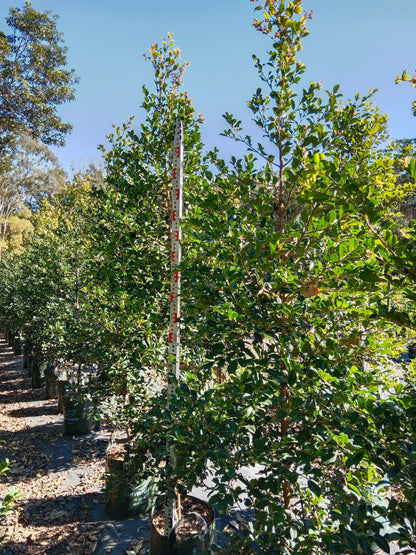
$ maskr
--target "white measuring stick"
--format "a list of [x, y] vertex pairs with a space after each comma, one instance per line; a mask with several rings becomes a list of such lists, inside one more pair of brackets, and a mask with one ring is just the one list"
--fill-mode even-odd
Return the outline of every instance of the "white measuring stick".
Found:
[[[181, 260], [181, 233], [180, 220], [182, 216], [183, 166], [183, 123], [181, 118], [177, 118], [175, 124], [175, 130], [173, 148], [172, 202], [171, 207], [171, 281], [168, 362], [167, 408], [170, 409], [170, 402], [175, 393], [175, 386], [174, 379], [178, 380], [180, 376], [180, 330], [179, 326], [180, 306], [180, 274], [178, 267]], [[174, 492], [167, 492], [165, 507], [165, 536], [169, 536], [175, 525], [176, 511], [176, 501]], [[169, 472], [169, 467], [174, 468], [176, 463], [173, 448], [167, 440], [168, 453], [167, 472]]]

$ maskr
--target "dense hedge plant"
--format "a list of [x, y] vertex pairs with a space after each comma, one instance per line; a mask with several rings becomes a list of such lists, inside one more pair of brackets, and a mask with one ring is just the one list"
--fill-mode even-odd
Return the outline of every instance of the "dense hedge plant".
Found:
[[[255, 2], [259, 16], [254, 25], [271, 43], [265, 61], [253, 56], [261, 84], [248, 103], [260, 138], [245, 135], [242, 124], [230, 113], [225, 116], [229, 127], [225, 134], [247, 147], [245, 157], [223, 161], [217, 151], [204, 155], [199, 130], [201, 119], [181, 85], [185, 67], [171, 36], [145, 54], [155, 70], [155, 92], [143, 87], [145, 117], [137, 132], [131, 122], [115, 129], [105, 156], [106, 183], [93, 190], [80, 183], [41, 211], [32, 240], [24, 255], [1, 261], [0, 311], [39, 342], [44, 353], [83, 363], [95, 363], [98, 373], [94, 394], [113, 402], [113, 415], [130, 440], [131, 453], [152, 450], [154, 473], [164, 476], [160, 461], [167, 456], [166, 437], [174, 447], [176, 463], [171, 479], [192, 488], [213, 472], [213, 499], [223, 511], [237, 505], [251, 513], [242, 535], [233, 538], [230, 550], [249, 553], [254, 541], [264, 553], [374, 553], [378, 548], [389, 551], [389, 541], [398, 540], [412, 552], [415, 547], [415, 427], [414, 364], [404, 368], [392, 361], [403, 341], [398, 325], [414, 328], [413, 315], [391, 303], [394, 295], [414, 301], [414, 228], [403, 229], [394, 209], [411, 190], [416, 171], [414, 161], [399, 162], [392, 149], [385, 149], [387, 119], [372, 104], [372, 94], [345, 101], [337, 86], [325, 92], [320, 83], [305, 83], [305, 68], [297, 58], [308, 28], [301, 0]], [[169, 263], [171, 162], [174, 121], [179, 114], [185, 122], [185, 207], [182, 274], [182, 376], [168, 413], [165, 399], [169, 308]], [[397, 167], [405, 168], [411, 180], [397, 180]], [[242, 468], [252, 467], [249, 479]]]
[[24, 252], [19, 255], [5, 257], [1, 271], [4, 276], [0, 293], [3, 313], [17, 329], [23, 333], [25, 339], [35, 350], [37, 357], [50, 362], [61, 360], [80, 365], [91, 364], [91, 341], [90, 314], [86, 294], [86, 287], [90, 278], [88, 249], [89, 238], [88, 221], [85, 216], [87, 204], [91, 201], [91, 188], [88, 182], [76, 181], [54, 199], [43, 203], [42, 208], [34, 218], [34, 230]]
[[143, 102], [144, 118], [138, 129], [134, 128], [132, 120], [119, 127], [109, 136], [110, 146], [104, 156], [106, 179], [106, 185], [95, 193], [95, 204], [92, 257], [94, 269], [94, 279], [91, 296], [96, 307], [94, 318], [95, 347], [100, 359], [100, 384], [103, 395], [114, 398], [111, 407], [123, 431], [130, 437], [133, 432], [131, 423], [137, 423], [135, 434], [140, 433], [141, 414], [148, 409], [147, 399], [151, 392], [161, 391], [166, 382], [167, 332], [169, 319], [170, 239], [170, 221], [173, 131], [176, 116], [182, 117], [185, 129], [184, 144], [186, 160], [185, 169], [191, 180], [198, 176], [202, 148], [199, 129], [202, 119], [194, 110], [191, 99], [181, 90], [183, 74], [188, 64], [180, 60], [180, 50], [174, 45], [173, 36], [169, 35], [160, 45], [152, 44], [145, 56], [154, 68], [155, 87], [153, 91], [143, 86]]
[[[392, 486], [410, 495], [413, 472], [413, 423], [412, 379], [403, 372], [399, 376], [390, 369], [386, 337], [396, 333], [380, 310], [387, 301], [391, 286], [398, 286], [379, 252], [400, 240], [391, 228], [395, 223], [389, 207], [407, 193], [397, 188], [394, 158], [381, 152], [386, 135], [386, 119], [371, 103], [371, 95], [345, 102], [337, 87], [323, 92], [320, 82], [302, 86], [304, 68], [297, 56], [307, 32], [301, 1], [290, 2], [272, 1], [257, 5], [262, 17], [254, 25], [272, 40], [266, 61], [253, 57], [263, 88], [258, 88], [248, 104], [261, 134], [260, 143], [243, 133], [240, 122], [227, 113], [228, 135], [247, 145], [247, 155], [228, 164], [217, 159], [217, 170], [206, 174], [186, 216], [183, 304], [185, 342], [193, 360], [202, 361], [196, 372], [190, 367], [175, 408], [178, 416], [173, 434], [176, 447], [178, 480], [197, 483], [211, 465], [215, 473], [215, 500], [225, 509], [239, 502], [256, 515], [239, 549], [248, 549], [254, 539], [266, 553], [371, 553], [380, 548], [388, 550], [388, 541], [399, 538], [413, 547], [414, 508], [390, 495]], [[164, 434], [169, 428], [169, 420], [163, 426], [157, 407], [150, 416]], [[246, 466], [257, 468], [258, 474], [247, 481], [241, 469]], [[390, 434], [396, 438], [393, 451], [386, 439]]]

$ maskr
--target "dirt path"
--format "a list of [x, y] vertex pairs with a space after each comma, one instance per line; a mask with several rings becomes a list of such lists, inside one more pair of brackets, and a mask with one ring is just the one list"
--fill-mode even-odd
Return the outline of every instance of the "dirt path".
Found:
[[22, 357], [14, 355], [0, 335], [0, 460], [12, 460], [11, 471], [0, 479], [0, 498], [6, 496], [10, 484], [18, 487], [24, 496], [17, 502], [14, 513], [0, 523], [0, 535], [8, 534], [1, 546], [5, 555], [17, 553], [43, 555], [125, 553], [127, 548], [132, 553], [148, 554], [148, 518], [125, 521], [112, 521], [105, 513], [103, 488], [104, 454], [111, 432], [106, 428], [78, 437], [64, 435], [63, 416], [58, 413], [57, 401], [46, 400], [44, 388], [31, 390], [31, 382], [22, 369]]

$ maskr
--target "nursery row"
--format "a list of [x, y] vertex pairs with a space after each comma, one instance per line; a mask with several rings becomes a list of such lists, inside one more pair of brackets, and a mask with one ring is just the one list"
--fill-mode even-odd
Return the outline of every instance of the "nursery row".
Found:
[[[244, 134], [241, 122], [227, 113], [228, 135], [247, 147], [247, 154], [224, 162], [218, 151], [205, 152], [200, 137], [201, 116], [195, 114], [190, 98], [181, 88], [185, 66], [171, 37], [151, 47], [147, 55], [155, 71], [155, 92], [143, 86], [145, 119], [136, 131], [131, 122], [115, 129], [104, 157], [105, 179], [99, 182], [84, 175], [51, 201], [45, 202], [34, 219], [34, 230], [22, 253], [5, 255], [0, 266], [0, 313], [10, 328], [19, 332], [32, 359], [32, 378], [35, 385], [39, 362], [66, 369], [69, 374], [68, 394], [79, 403], [82, 399], [112, 421], [123, 441], [124, 472], [138, 479], [144, 489], [178, 497], [213, 476], [210, 501], [224, 512], [237, 505], [252, 515], [243, 534], [231, 538], [231, 553], [249, 553], [253, 545], [267, 554], [373, 553], [397, 541], [411, 553], [415, 547], [415, 428], [416, 420], [414, 363], [393, 363], [415, 327], [411, 304], [415, 297], [414, 228], [399, 212], [400, 205], [414, 190], [415, 165], [406, 149], [386, 145], [386, 119], [366, 97], [345, 102], [337, 87], [324, 92], [319, 82], [301, 86], [305, 67], [296, 59], [307, 31], [300, 0], [286, 3], [267, 2], [255, 26], [272, 40], [265, 62], [253, 57], [263, 89], [257, 89], [248, 104], [261, 142]], [[169, 376], [168, 331], [170, 295], [172, 146], [174, 123], [179, 114], [184, 124], [184, 213], [182, 221], [180, 378]], [[166, 383], [175, 380], [175, 395], [166, 403]], [[246, 479], [246, 468], [259, 469], [253, 478]]]
[[[112, 518], [132, 520], [141, 517], [153, 509], [150, 530], [152, 554], [162, 554], [169, 552], [163, 540], [164, 518], [163, 506], [164, 498], [158, 495], [157, 483], [154, 476], [145, 476], [137, 466], [133, 469], [134, 460], [130, 459], [129, 464], [125, 458], [125, 438], [114, 435], [112, 423], [102, 420], [99, 404], [92, 402], [92, 398], [82, 397], [69, 388], [71, 373], [78, 373], [80, 369], [65, 368], [37, 361], [34, 354], [22, 340], [20, 334], [13, 333], [3, 321], [0, 329], [16, 356], [23, 354], [23, 369], [31, 379], [32, 389], [45, 388], [47, 400], [57, 399], [59, 412], [63, 414], [63, 428], [65, 435], [78, 437], [87, 434], [93, 430], [102, 431], [101, 442], [106, 438], [108, 442], [105, 452], [105, 513]], [[214, 511], [207, 503], [195, 497], [184, 495], [181, 504], [182, 518], [174, 530], [182, 553], [204, 553], [206, 545], [214, 545], [216, 536], [214, 516]], [[20, 494], [20, 490], [13, 487], [13, 492], [2, 506], [2, 517], [10, 513], [14, 500], [26, 496]], [[6, 538], [18, 544], [18, 537], [6, 537]], [[200, 519], [195, 521], [195, 511], [202, 515]], [[51, 514], [60, 514], [56, 508]], [[67, 517], [71, 513], [60, 511]], [[13, 460], [11, 464], [12, 472], [15, 465]], [[5, 465], [5, 470], [10, 470], [9, 465]], [[89, 434], [89, 441], [94, 441]], [[208, 522], [207, 529], [204, 522]]]

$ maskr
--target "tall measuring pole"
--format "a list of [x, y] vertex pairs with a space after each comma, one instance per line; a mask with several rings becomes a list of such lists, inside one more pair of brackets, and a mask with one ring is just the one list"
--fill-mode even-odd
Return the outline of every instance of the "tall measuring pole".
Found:
[[[172, 192], [171, 213], [170, 217], [171, 223], [171, 279], [170, 302], [169, 340], [168, 355], [168, 372], [167, 407], [169, 411], [172, 398], [175, 394], [175, 382], [180, 376], [180, 331], [179, 327], [180, 305], [180, 273], [178, 266], [181, 260], [181, 233], [180, 220], [182, 216], [183, 199], [183, 123], [181, 118], [176, 118], [173, 149]], [[169, 537], [175, 525], [176, 513], [176, 497], [174, 491], [167, 491], [165, 506], [165, 536]], [[175, 456], [173, 447], [167, 439], [168, 457], [166, 473], [175, 467]]]

